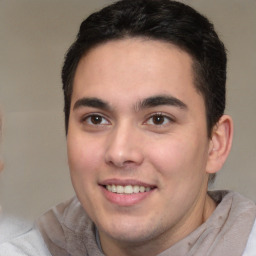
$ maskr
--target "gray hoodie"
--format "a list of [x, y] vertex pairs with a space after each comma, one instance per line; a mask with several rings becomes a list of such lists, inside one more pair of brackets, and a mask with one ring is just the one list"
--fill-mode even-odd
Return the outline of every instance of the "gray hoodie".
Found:
[[[247, 251], [245, 254], [245, 249], [256, 218], [256, 207], [255, 203], [235, 192], [218, 191], [208, 193], [214, 199], [218, 206], [208, 220], [186, 237], [165, 251], [157, 256], [189, 256], [193, 255], [212, 256], [227, 256], [256, 255], [256, 251], [252, 252]], [[77, 198], [74, 198], [53, 208], [40, 217], [37, 224], [42, 234], [50, 252], [55, 256], [102, 256], [104, 255], [101, 249], [100, 242], [96, 237], [97, 232], [94, 224], [87, 215]]]

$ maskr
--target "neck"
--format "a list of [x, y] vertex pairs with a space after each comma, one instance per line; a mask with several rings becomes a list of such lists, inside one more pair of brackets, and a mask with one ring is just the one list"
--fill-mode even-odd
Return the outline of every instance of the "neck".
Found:
[[[172, 246], [176, 243], [180, 241], [196, 229], [209, 218], [215, 209], [216, 205], [214, 201], [206, 194], [199, 204], [194, 208], [193, 215], [189, 218], [185, 219], [181, 228], [180, 224], [178, 227], [173, 227], [171, 231], [165, 232], [156, 238], [155, 237], [150, 240], [141, 242], [139, 243], [135, 242], [131, 242], [116, 240], [109, 237], [105, 234], [99, 231], [99, 233], [101, 240], [101, 244], [105, 255], [110, 256], [114, 255], [125, 256], [139, 256], [143, 255], [152, 256], [156, 255], [166, 250]], [[190, 220], [191, 217], [195, 220], [192, 223]]]
[[134, 241], [125, 241], [114, 239], [107, 234], [99, 230], [99, 234], [103, 251], [108, 256], [116, 255], [123, 256], [139, 256], [143, 255], [152, 256], [156, 255], [166, 250], [171, 247], [176, 243], [183, 239], [195, 230], [205, 222], [212, 214], [216, 207], [216, 204], [212, 198], [206, 193], [207, 189], [207, 185], [202, 187], [202, 188], [198, 196], [190, 210], [186, 215], [182, 217], [180, 221], [167, 230], [157, 236], [147, 240], [138, 242]]

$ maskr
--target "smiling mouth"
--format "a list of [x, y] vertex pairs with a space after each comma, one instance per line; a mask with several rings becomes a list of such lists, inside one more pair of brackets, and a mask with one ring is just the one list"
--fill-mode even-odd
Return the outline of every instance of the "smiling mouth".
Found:
[[105, 185], [104, 187], [109, 191], [113, 193], [122, 194], [135, 194], [148, 192], [152, 190], [154, 188], [142, 186], [136, 185], [124, 185], [126, 186], [118, 185]]

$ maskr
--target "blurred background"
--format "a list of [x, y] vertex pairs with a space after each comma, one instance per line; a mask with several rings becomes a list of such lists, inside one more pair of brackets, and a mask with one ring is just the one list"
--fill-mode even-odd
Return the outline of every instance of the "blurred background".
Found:
[[[64, 126], [63, 101], [60, 74], [64, 55], [76, 36], [80, 23], [92, 12], [114, 1], [102, 0], [0, 0], [0, 108], [3, 115], [3, 135], [1, 149], [1, 156], [5, 163], [5, 168], [0, 177], [0, 203], [6, 212], [31, 220], [59, 202], [69, 198], [74, 194], [69, 175], [67, 163]], [[183, 1], [207, 16], [214, 23], [215, 27], [228, 50], [228, 74], [227, 89], [228, 95], [226, 112], [233, 117], [235, 126], [235, 134], [232, 151], [223, 169], [219, 172], [213, 189], [233, 189], [256, 201], [256, 109], [256, 15], [256, 0], [189, 0]]]

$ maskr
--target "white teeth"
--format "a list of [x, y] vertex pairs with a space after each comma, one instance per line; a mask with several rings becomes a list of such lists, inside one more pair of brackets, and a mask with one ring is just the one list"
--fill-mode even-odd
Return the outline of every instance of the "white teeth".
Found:
[[139, 189], [141, 193], [145, 192], [145, 187], [144, 186], [140, 186]]
[[138, 187], [137, 185], [133, 187], [133, 192], [135, 193], [139, 193], [140, 192], [139, 185]]
[[125, 193], [124, 192], [124, 187], [119, 185], [117, 185], [116, 188], [117, 191], [115, 191], [119, 194]]
[[124, 192], [126, 194], [132, 194], [133, 192], [133, 187], [130, 185], [126, 186], [125, 185]]
[[148, 192], [152, 189], [149, 187], [147, 187], [135, 185], [136, 186], [129, 185], [125, 186], [117, 185], [107, 185], [106, 188], [109, 191], [114, 193], [123, 194], [128, 194], [139, 193]]
[[117, 189], [115, 185], [113, 185], [111, 186], [112, 192], [117, 192]]

